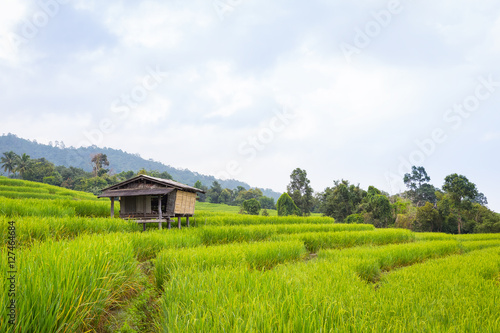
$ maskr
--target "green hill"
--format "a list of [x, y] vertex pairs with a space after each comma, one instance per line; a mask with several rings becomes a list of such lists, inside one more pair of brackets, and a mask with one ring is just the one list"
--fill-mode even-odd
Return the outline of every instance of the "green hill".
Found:
[[[13, 151], [19, 155], [26, 153], [33, 159], [39, 158], [43, 157], [57, 166], [61, 165], [63, 166], [80, 168], [89, 172], [93, 170], [90, 161], [92, 154], [102, 153], [106, 154], [110, 163], [109, 167], [113, 173], [118, 173], [131, 170], [137, 172], [143, 168], [147, 170], [156, 170], [160, 172], [167, 171], [176, 181], [193, 186], [196, 181], [200, 180], [204, 185], [209, 187], [215, 179], [225, 188], [233, 189], [238, 186], [242, 186], [249, 190], [251, 186], [247, 183], [232, 179], [228, 180], [223, 180], [217, 179], [213, 176], [200, 174], [187, 169], [179, 169], [156, 161], [143, 159], [139, 154], [132, 154], [121, 150], [109, 148], [102, 148], [95, 146], [75, 148], [73, 147], [65, 147], [64, 142], [57, 142], [51, 145], [47, 145], [17, 137], [16, 135], [9, 133], [10, 134], [0, 136], [0, 155], [4, 152]], [[261, 189], [264, 195], [274, 198], [276, 202], [281, 194], [270, 189]]]

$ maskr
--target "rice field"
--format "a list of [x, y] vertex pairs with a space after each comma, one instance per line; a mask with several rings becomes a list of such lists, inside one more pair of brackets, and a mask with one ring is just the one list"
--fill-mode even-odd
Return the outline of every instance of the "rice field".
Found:
[[65, 188], [50, 185], [41, 183], [14, 179], [10, 179], [6, 177], [0, 176], [0, 197], [19, 198], [57, 199], [69, 199], [92, 200], [97, 201], [98, 199], [93, 194], [84, 192], [70, 190]]
[[[207, 204], [197, 207], [195, 227], [169, 230], [150, 226], [145, 233], [133, 222], [109, 217], [109, 201], [94, 199], [79, 193], [64, 199], [47, 185], [13, 184], [0, 178], [5, 193], [16, 192], [46, 195], [45, 189], [55, 192], [51, 198], [14, 198], [0, 195], [0, 278], [3, 282], [0, 291], [0, 332], [500, 332], [500, 234], [451, 235], [436, 233], [415, 233], [402, 229], [375, 229], [372, 225], [335, 223], [333, 219], [316, 216], [308, 217], [247, 216], [229, 212], [227, 207]], [[9, 322], [12, 289], [15, 290], [15, 325]], [[8, 248], [12, 233], [11, 220], [15, 222], [16, 248]], [[11, 257], [15, 253], [15, 279], [11, 281]]]

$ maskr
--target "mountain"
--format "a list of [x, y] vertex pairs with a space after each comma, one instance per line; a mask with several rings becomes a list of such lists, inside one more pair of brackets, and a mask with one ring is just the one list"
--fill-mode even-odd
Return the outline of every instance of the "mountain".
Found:
[[[113, 173], [118, 173], [131, 170], [136, 172], [143, 168], [147, 170], [156, 170], [160, 172], [167, 171], [176, 181], [193, 186], [196, 181], [200, 180], [202, 184], [210, 187], [213, 181], [216, 180], [225, 188], [233, 189], [238, 186], [242, 186], [249, 190], [251, 186], [247, 183], [232, 179], [228, 180], [223, 180], [217, 179], [213, 176], [205, 175], [185, 169], [179, 169], [150, 159], [148, 160], [141, 158], [139, 154], [131, 154], [124, 151], [110, 148], [100, 148], [96, 146], [84, 147], [77, 148], [71, 147], [66, 147], [62, 141], [47, 145], [17, 137], [16, 135], [9, 133], [10, 134], [0, 136], [0, 154], [9, 151], [13, 151], [19, 155], [25, 153], [34, 159], [43, 157], [57, 166], [62, 165], [67, 167], [71, 166], [81, 168], [86, 171], [92, 171], [92, 166], [90, 160], [92, 155], [98, 153], [106, 154], [110, 164], [110, 168]], [[281, 194], [270, 189], [261, 189], [264, 195], [274, 198], [276, 202]]]

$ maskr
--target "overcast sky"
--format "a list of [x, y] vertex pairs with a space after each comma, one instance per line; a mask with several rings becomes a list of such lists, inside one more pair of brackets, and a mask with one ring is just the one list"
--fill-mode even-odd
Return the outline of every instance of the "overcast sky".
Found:
[[366, 189], [370, 184], [392, 194], [404, 189], [402, 178], [411, 165], [424, 166], [435, 186], [441, 187], [445, 176], [453, 173], [464, 174], [488, 199], [490, 208], [500, 213], [499, 147], [500, 143], [500, 4], [499, 0], [385, 1], [325, 1], [200, 0], [186, 1], [2, 0], [0, 6], [0, 133], [10, 133], [43, 143], [57, 140], [73, 147], [95, 145], [121, 149], [177, 167], [226, 178], [235, 178], [256, 186], [285, 191], [292, 169], [299, 167], [306, 170], [315, 191], [321, 191], [338, 179], [346, 179]]

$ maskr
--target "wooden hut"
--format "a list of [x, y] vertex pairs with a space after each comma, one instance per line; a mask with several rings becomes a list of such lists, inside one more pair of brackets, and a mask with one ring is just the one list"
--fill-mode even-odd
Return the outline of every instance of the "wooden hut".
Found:
[[205, 193], [205, 191], [170, 180], [153, 177], [145, 175], [139, 175], [104, 189], [99, 197], [109, 197], [111, 200], [111, 217], [114, 217], [114, 202], [117, 197], [120, 203], [120, 218], [129, 219], [134, 219], [139, 223], [143, 223], [143, 230], [145, 230], [146, 223], [158, 223], [160, 230], [162, 226], [162, 222], [167, 222], [169, 229], [171, 226], [171, 218], [177, 218], [179, 229], [181, 226], [181, 217], [186, 217], [188, 227], [189, 225], [189, 217], [194, 215], [197, 192]]

